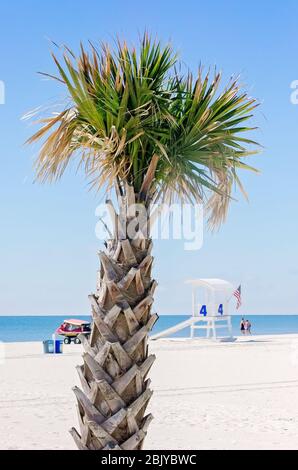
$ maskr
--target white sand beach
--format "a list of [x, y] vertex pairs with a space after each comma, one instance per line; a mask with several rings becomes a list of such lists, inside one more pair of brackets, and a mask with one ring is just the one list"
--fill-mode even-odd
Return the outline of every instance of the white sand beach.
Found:
[[[150, 374], [154, 393], [150, 407], [155, 418], [150, 427], [146, 442], [145, 449], [298, 449], [297, 433], [298, 425], [298, 334], [277, 336], [257, 336], [239, 338], [236, 343], [214, 343], [201, 340], [167, 340], [151, 341], [150, 349], [158, 356]], [[68, 430], [77, 421], [74, 396], [70, 387], [79, 383], [74, 366], [80, 363], [81, 345], [64, 346], [63, 355], [43, 355], [41, 343], [3, 343], [5, 356], [0, 365], [0, 422], [0, 449], [76, 449]]]

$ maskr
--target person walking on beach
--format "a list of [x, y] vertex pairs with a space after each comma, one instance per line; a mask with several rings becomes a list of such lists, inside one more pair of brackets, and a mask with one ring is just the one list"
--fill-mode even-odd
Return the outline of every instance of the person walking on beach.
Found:
[[240, 322], [240, 328], [241, 334], [243, 334], [244, 336], [245, 332], [245, 321], [243, 317]]
[[251, 322], [250, 324], [249, 320], [245, 320], [244, 325], [245, 334], [247, 334], [251, 335]]

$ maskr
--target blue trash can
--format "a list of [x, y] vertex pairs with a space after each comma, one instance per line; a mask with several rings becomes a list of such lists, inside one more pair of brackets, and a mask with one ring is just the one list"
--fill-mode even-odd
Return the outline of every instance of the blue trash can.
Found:
[[54, 340], [56, 341], [50, 340], [47, 340], [43, 341], [43, 349], [45, 354], [51, 354], [56, 353], [56, 354], [64, 352], [63, 351], [63, 341], [61, 340]]
[[53, 340], [47, 340], [43, 341], [43, 349], [45, 354], [52, 353], [54, 352], [54, 349]]
[[55, 353], [62, 353], [63, 351], [63, 341], [61, 340], [55, 340]]

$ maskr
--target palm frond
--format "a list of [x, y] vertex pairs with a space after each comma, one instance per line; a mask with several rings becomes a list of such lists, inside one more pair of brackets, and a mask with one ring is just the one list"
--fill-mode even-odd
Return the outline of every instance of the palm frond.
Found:
[[65, 85], [70, 105], [57, 114], [39, 120], [40, 129], [27, 141], [31, 143], [44, 140], [36, 164], [36, 173], [39, 180], [50, 181], [60, 178], [70, 163], [75, 159], [98, 190], [104, 184], [113, 185], [115, 180], [132, 185], [140, 200], [147, 204], [160, 198], [170, 200], [175, 197], [193, 202], [205, 202], [210, 214], [210, 225], [214, 226], [222, 223], [226, 215], [234, 182], [245, 193], [237, 172], [239, 170], [254, 170], [242, 160], [257, 151], [258, 144], [243, 134], [252, 132], [255, 128], [245, 124], [253, 116], [257, 102], [242, 89], [237, 80], [232, 80], [221, 92], [221, 75], [215, 71], [212, 79], [210, 71], [204, 75], [201, 67], [195, 78], [189, 72], [185, 76], [176, 70], [177, 57], [169, 45], [163, 46], [145, 34], [141, 40], [137, 50], [118, 40], [116, 50], [111, 50], [107, 44], [103, 44], [98, 48], [91, 44], [88, 52], [82, 45], [78, 58], [71, 50], [66, 48], [62, 58], [53, 57], [58, 73], [57, 77], [47, 74]]

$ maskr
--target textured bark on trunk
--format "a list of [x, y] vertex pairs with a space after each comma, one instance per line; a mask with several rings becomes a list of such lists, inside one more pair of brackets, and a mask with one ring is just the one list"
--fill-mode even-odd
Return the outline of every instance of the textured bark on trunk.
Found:
[[144, 416], [152, 392], [149, 387], [150, 383], [147, 374], [155, 359], [155, 355], [148, 355], [148, 334], [157, 319], [157, 314], [151, 315], [151, 309], [156, 282], [151, 279], [152, 259], [151, 253], [152, 242], [149, 238], [132, 240], [126, 236], [126, 228], [135, 215], [133, 207], [135, 196], [132, 189], [127, 186], [125, 196], [119, 197], [119, 215], [115, 214], [112, 203], [107, 204], [115, 217], [114, 230], [114, 238], [107, 241], [105, 251], [99, 253], [101, 263], [98, 278], [96, 293], [90, 295], [93, 319], [91, 335], [88, 339], [81, 335], [81, 339], [84, 349], [82, 366], [76, 366], [81, 381], [82, 391], [77, 386], [73, 389], [77, 399], [80, 433], [74, 427], [70, 431], [79, 449], [84, 450], [138, 450], [142, 447], [152, 415]]

